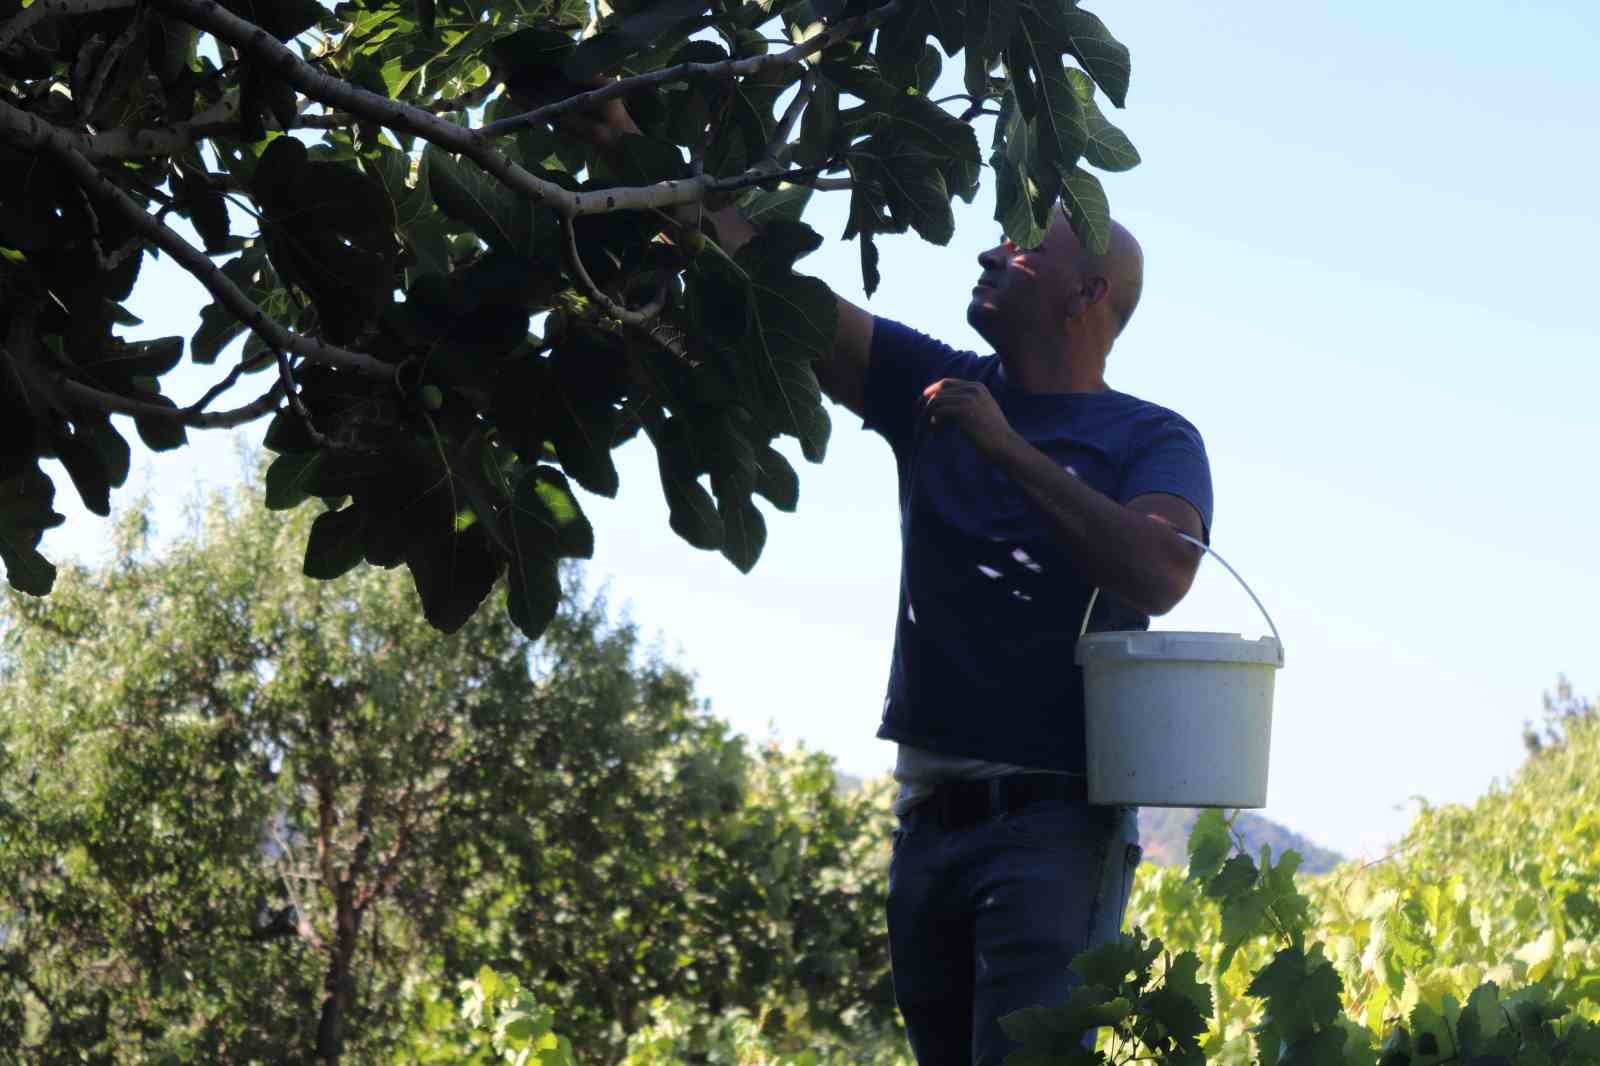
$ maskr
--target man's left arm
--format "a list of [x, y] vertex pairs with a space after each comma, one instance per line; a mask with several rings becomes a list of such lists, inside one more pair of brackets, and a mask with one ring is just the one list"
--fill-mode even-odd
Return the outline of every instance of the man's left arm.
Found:
[[1089, 581], [1113, 593], [1141, 612], [1154, 616], [1169, 611], [1188, 593], [1203, 552], [1172, 533], [1174, 528], [1202, 540], [1205, 526], [1197, 508], [1178, 495], [1147, 491], [1122, 504], [1092, 488], [1028, 442], [1012, 428], [984, 384], [956, 379], [943, 379], [927, 388], [925, 414], [934, 428], [946, 422], [960, 428], [987, 460], [1008, 474], [1042, 516], [1057, 541], [1071, 553]]

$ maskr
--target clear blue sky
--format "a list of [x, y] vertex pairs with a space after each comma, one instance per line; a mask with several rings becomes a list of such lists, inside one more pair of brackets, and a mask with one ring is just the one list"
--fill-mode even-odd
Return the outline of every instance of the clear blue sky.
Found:
[[[1119, 120], [1144, 154], [1141, 168], [1105, 180], [1115, 212], [1144, 242], [1148, 273], [1143, 305], [1109, 363], [1111, 385], [1179, 409], [1205, 433], [1218, 492], [1214, 544], [1254, 585], [1283, 632], [1289, 666], [1279, 676], [1268, 815], [1341, 851], [1375, 854], [1405, 828], [1408, 796], [1466, 802], [1521, 761], [1520, 728], [1561, 670], [1585, 693], [1599, 692], [1600, 494], [1595, 493], [1600, 365], [1592, 297], [1600, 239], [1593, 109], [1600, 96], [1600, 8], [1543, 1], [1510, 7], [1352, 2], [1195, 4], [1092, 4], [1134, 52], [1133, 90]], [[774, 734], [832, 752], [846, 771], [872, 775], [892, 765], [892, 746], [873, 740], [891, 641], [898, 559], [892, 464], [887, 448], [839, 408], [827, 463], [803, 469], [800, 514], [770, 514], [767, 552], [750, 577], [670, 534], [650, 453], [632, 445], [622, 454], [622, 498], [589, 502], [600, 540], [591, 572], [645, 629], [694, 669], [715, 711], [756, 736]], [[964, 347], [981, 348], [962, 318], [978, 251], [995, 239], [988, 173], [983, 196], [958, 215], [958, 239], [939, 250], [910, 237], [884, 241], [883, 286], [868, 306]], [[1247, 599], [1220, 568], [1208, 563], [1188, 600], [1157, 627], [1264, 633]], [[166, 502], [236, 469], [232, 439], [212, 433], [184, 452], [145, 459], [145, 482]], [[148, 265], [135, 304], [147, 334], [192, 333], [200, 292], [162, 266]], [[57, 498], [71, 521], [46, 539], [47, 552], [92, 552], [107, 541], [105, 525], [82, 512], [64, 478]], [[801, 265], [860, 301], [854, 245], [826, 248]], [[839, 193], [807, 216], [831, 240], [844, 226]]]

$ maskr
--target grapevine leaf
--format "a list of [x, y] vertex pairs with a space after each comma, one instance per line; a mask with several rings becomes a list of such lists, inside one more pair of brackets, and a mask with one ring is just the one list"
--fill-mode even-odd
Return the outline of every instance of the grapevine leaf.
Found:
[[1297, 945], [1279, 950], [1270, 962], [1255, 975], [1247, 989], [1249, 995], [1266, 1000], [1273, 1027], [1292, 1043], [1331, 1026], [1341, 1011], [1342, 982], [1332, 965], [1322, 954], [1322, 945], [1313, 945], [1309, 954]]
[[1187, 847], [1189, 858], [1188, 877], [1193, 880], [1208, 881], [1217, 875], [1232, 849], [1227, 824], [1221, 811], [1216, 809], [1205, 809], [1198, 817], [1189, 837]]

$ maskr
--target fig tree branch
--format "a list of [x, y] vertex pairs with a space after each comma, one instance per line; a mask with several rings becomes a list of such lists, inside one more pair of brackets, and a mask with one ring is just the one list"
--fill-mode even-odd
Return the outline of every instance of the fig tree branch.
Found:
[[484, 136], [494, 137], [552, 120], [571, 111], [587, 110], [607, 101], [637, 90], [693, 80], [729, 80], [795, 64], [851, 36], [874, 28], [900, 12], [905, 0], [891, 1], [865, 14], [840, 23], [782, 52], [708, 63], [687, 62], [637, 76], [616, 80], [606, 85], [518, 115], [510, 116], [482, 126], [477, 132]]
[[393, 367], [370, 355], [345, 349], [290, 331], [271, 318], [214, 265], [210, 258], [134, 201], [72, 146], [70, 135], [0, 99], [0, 137], [26, 149], [41, 150], [57, 159], [89, 196], [117, 210], [140, 235], [169, 254], [238, 319], [271, 347], [292, 351], [314, 361], [381, 379], [393, 378]]
[[[355, 86], [321, 72], [259, 27], [244, 21], [211, 0], [149, 0], [155, 7], [184, 19], [259, 62], [311, 99], [390, 128], [405, 131], [471, 160], [510, 189], [537, 203], [546, 204], [568, 219], [581, 215], [662, 208], [698, 202], [717, 187], [716, 179], [705, 176], [684, 180], [670, 180], [645, 186], [573, 191], [536, 177], [495, 149], [480, 130], [468, 130], [426, 111]], [[903, 0], [892, 0], [888, 5], [820, 34], [778, 56], [751, 57], [751, 71], [796, 62], [853, 32], [869, 28], [898, 11]]]
[[264, 394], [248, 404], [234, 409], [214, 412], [197, 412], [189, 408], [172, 408], [146, 402], [98, 389], [62, 375], [55, 381], [62, 394], [75, 402], [106, 412], [180, 423], [186, 427], [198, 429], [235, 428], [257, 420], [276, 411], [283, 386], [275, 384]]

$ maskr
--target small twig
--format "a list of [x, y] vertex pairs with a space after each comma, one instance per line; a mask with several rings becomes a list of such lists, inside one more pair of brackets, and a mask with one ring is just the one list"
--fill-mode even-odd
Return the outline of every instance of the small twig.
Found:
[[638, 309], [630, 310], [604, 292], [593, 280], [583, 262], [576, 238], [576, 228], [571, 218], [563, 218], [561, 223], [564, 237], [564, 249], [568, 265], [575, 278], [588, 295], [601, 305], [606, 314], [629, 326], [643, 327], [659, 315], [665, 305], [667, 289], [663, 286], [661, 292], [648, 304]]
[[299, 393], [287, 355], [282, 349], [275, 349], [273, 353], [276, 359], [281, 386], [291, 408], [300, 419], [304, 428], [314, 443], [321, 448], [331, 448], [331, 442], [316, 428], [310, 412]]
[[817, 166], [787, 169], [777, 169], [758, 165], [735, 177], [714, 180], [709, 183], [710, 190], [721, 192], [734, 191], [771, 182], [783, 182], [813, 186], [819, 182], [826, 182], [830, 188], [838, 188], [840, 180], [848, 183], [849, 179], [826, 179], [819, 177], [822, 173], [837, 166], [836, 161], [830, 160]]
[[788, 141], [801, 114], [809, 103], [815, 87], [816, 77], [812, 70], [807, 69], [803, 75], [796, 94], [779, 120], [767, 150], [767, 156], [776, 162], [778, 153]]
[[243, 373], [247, 364], [242, 360], [230, 370], [223, 380], [210, 388], [194, 403], [183, 409], [185, 413], [191, 416], [202, 414], [209, 405], [223, 393], [235, 385]]
[[131, 239], [114, 253], [108, 256], [104, 250], [101, 235], [100, 220], [85, 190], [80, 186], [74, 186], [88, 219], [90, 244], [95, 256], [97, 265], [102, 272], [110, 272], [121, 266], [129, 257], [142, 251], [142, 245], [135, 239]]

